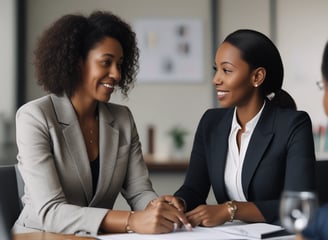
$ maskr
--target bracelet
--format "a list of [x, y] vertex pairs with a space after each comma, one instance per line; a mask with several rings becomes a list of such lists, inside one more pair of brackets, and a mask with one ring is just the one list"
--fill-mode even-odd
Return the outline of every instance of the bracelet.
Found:
[[234, 220], [235, 216], [235, 214], [237, 210], [238, 209], [236, 204], [233, 203], [233, 201], [229, 201], [225, 203], [227, 205], [228, 211], [230, 215], [230, 220], [228, 221], [232, 222]]
[[136, 212], [133, 211], [130, 211], [127, 218], [126, 225], [125, 229], [127, 233], [133, 233], [133, 231], [130, 226], [129, 222], [131, 215], [132, 215]]

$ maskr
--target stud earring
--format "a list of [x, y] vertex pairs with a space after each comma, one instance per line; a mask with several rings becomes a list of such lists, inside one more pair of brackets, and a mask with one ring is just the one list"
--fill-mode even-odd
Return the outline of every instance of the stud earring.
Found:
[[255, 84], [254, 87], [258, 87], [258, 84]]

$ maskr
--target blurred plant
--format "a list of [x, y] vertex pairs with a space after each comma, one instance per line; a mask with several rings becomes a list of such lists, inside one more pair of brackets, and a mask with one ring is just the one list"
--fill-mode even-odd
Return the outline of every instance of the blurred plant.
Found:
[[179, 126], [175, 126], [167, 133], [172, 137], [173, 143], [176, 149], [182, 149], [184, 147], [185, 143], [185, 137], [188, 133], [189, 132], [185, 129]]

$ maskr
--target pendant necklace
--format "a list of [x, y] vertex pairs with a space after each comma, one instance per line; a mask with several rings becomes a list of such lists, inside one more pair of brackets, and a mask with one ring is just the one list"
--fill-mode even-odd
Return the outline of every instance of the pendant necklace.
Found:
[[[91, 128], [89, 131], [90, 136], [89, 143], [92, 144], [93, 144], [94, 140], [93, 141], [94, 135], [94, 128]], [[96, 116], [96, 126], [98, 122], [98, 116]]]

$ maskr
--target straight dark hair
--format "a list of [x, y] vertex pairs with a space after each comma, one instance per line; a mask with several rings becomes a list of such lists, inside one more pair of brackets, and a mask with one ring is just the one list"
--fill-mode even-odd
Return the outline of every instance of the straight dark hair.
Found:
[[282, 90], [284, 71], [282, 60], [279, 51], [272, 41], [265, 35], [257, 31], [248, 29], [240, 29], [230, 34], [225, 38], [224, 42], [228, 42], [240, 50], [242, 59], [249, 65], [251, 71], [259, 67], [263, 67], [266, 71], [266, 76], [264, 81], [260, 88], [263, 98], [267, 98], [268, 95], [271, 95], [271, 101], [283, 108], [289, 108], [296, 109], [296, 105], [294, 99], [284, 90]]

